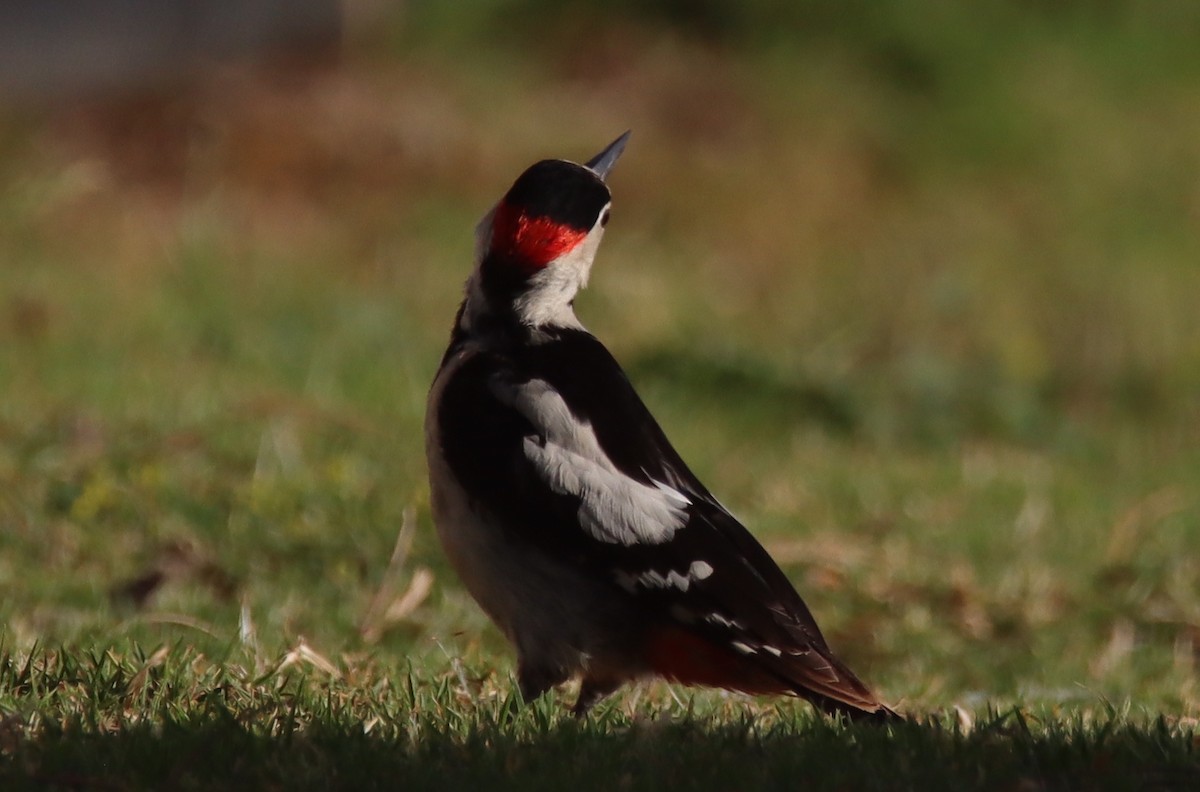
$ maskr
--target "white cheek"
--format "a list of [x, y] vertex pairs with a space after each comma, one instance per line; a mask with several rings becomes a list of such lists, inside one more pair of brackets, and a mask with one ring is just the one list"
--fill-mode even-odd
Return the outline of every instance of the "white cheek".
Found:
[[595, 228], [585, 239], [579, 247], [582, 248], [581, 257], [583, 266], [579, 275], [581, 288], [587, 285], [594, 259], [599, 247], [600, 242], [603, 236], [603, 228]]

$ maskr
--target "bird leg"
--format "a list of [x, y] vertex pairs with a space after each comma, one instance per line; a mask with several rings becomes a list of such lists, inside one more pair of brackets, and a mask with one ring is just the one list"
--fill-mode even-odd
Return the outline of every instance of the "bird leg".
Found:
[[523, 662], [519, 662], [517, 676], [519, 689], [523, 700], [528, 705], [552, 688], [566, 681], [567, 675], [561, 670], [543, 666], [536, 666]]
[[586, 716], [595, 704], [615, 691], [621, 684], [620, 680], [604, 677], [589, 677], [585, 676], [582, 681], [579, 696], [571, 711], [572, 715], [577, 718], [582, 718]]

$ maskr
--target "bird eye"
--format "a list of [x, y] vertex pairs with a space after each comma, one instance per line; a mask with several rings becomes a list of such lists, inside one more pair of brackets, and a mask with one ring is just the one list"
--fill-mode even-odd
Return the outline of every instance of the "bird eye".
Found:
[[600, 224], [602, 227], [606, 226], [609, 220], [610, 216], [610, 210], [605, 210], [605, 211], [600, 220]]

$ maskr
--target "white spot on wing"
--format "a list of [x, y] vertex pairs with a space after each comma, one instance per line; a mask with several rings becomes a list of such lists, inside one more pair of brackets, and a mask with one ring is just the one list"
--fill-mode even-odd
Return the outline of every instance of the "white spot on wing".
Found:
[[763, 645], [762, 649], [776, 657], [780, 657], [782, 654], [781, 650], [773, 646], [769, 645]]
[[687, 523], [679, 493], [669, 494], [660, 486], [651, 486], [633, 479], [619, 471], [600, 446], [592, 427], [572, 414], [560, 394], [544, 381], [533, 380], [522, 385], [493, 381], [492, 390], [501, 400], [517, 409], [537, 429], [538, 435], [525, 438], [523, 450], [546, 484], [556, 493], [572, 495], [580, 499], [578, 516], [581, 527], [594, 538], [602, 542], [627, 545], [665, 543]]
[[749, 655], [750, 654], [754, 654], [758, 651], [754, 647], [739, 641], [733, 641], [730, 645], [737, 651], [743, 654]]
[[637, 580], [642, 585], [648, 588], [657, 588], [661, 589], [676, 588], [685, 593], [689, 588], [691, 581], [689, 576], [673, 570], [668, 571], [665, 575], [653, 570], [648, 570], [640, 575]]
[[[665, 573], [654, 570], [647, 570], [638, 574], [622, 571], [615, 572], [614, 577], [619, 586], [632, 593], [638, 585], [645, 588], [660, 589], [674, 588], [684, 592], [688, 591], [692, 583], [705, 579], [712, 574], [712, 567], [703, 561], [696, 561], [691, 564], [687, 572], [682, 573], [674, 570], [669, 570]], [[694, 613], [690, 618], [695, 621]]]
[[705, 620], [712, 624], [727, 628], [736, 629], [743, 629], [743, 625], [735, 619], [731, 619], [717, 612], [713, 612], [706, 615]]

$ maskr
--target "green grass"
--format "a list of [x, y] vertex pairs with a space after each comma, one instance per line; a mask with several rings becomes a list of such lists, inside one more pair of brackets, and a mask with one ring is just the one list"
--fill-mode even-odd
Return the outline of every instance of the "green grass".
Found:
[[[354, 43], [341, 66], [283, 79], [269, 68], [220, 70], [182, 94], [7, 110], [0, 120], [0, 780], [4, 788], [432, 787], [775, 788], [1192, 788], [1199, 780], [1196, 667], [1200, 652], [1200, 333], [1196, 166], [1200, 165], [1199, 62], [1189, 36], [1200, 20], [1185, 4], [1152, 19], [1114, 4], [1105, 14], [983, 3], [977, 15], [942, 9], [926, 24], [890, 2], [845, 18], [807, 3], [811, 26], [772, 26], [757, 2], [680, 21], [671, 2], [597, 21], [583, 2], [532, 38], [479, 4], [479, 31], [427, 10]], [[616, 353], [686, 459], [785, 566], [841, 655], [914, 722], [881, 730], [825, 723], [800, 704], [649, 685], [621, 693], [583, 724], [563, 716], [567, 692], [524, 709], [513, 700], [511, 652], [455, 580], [431, 534], [422, 445], [424, 402], [469, 265], [472, 225], [524, 165], [542, 156], [585, 157], [628, 126], [636, 133], [614, 177], [615, 215], [579, 314]]]
[[[218, 659], [175, 646], [147, 655], [121, 656], [99, 650], [74, 654], [39, 650], [22, 662], [6, 656], [0, 669], [7, 697], [20, 696], [0, 735], [11, 762], [0, 770], [6, 788], [275, 788], [515, 788], [770, 788], [789, 789], [815, 778], [823, 786], [860, 789], [1069, 788], [1107, 789], [1186, 788], [1200, 781], [1194, 730], [1161, 717], [1153, 720], [1112, 709], [1090, 716], [1053, 709], [981, 711], [977, 723], [964, 713], [886, 727], [851, 727], [822, 720], [805, 710], [710, 700], [664, 715], [662, 701], [645, 701], [631, 712], [606, 705], [586, 721], [574, 720], [552, 699], [524, 707], [511, 691], [497, 690], [491, 672], [460, 668], [456, 674], [433, 677], [411, 671], [382, 675], [371, 664], [351, 663], [343, 676], [318, 675], [285, 657], [256, 674], [253, 657], [235, 650]], [[28, 740], [21, 727], [37, 732]]]

